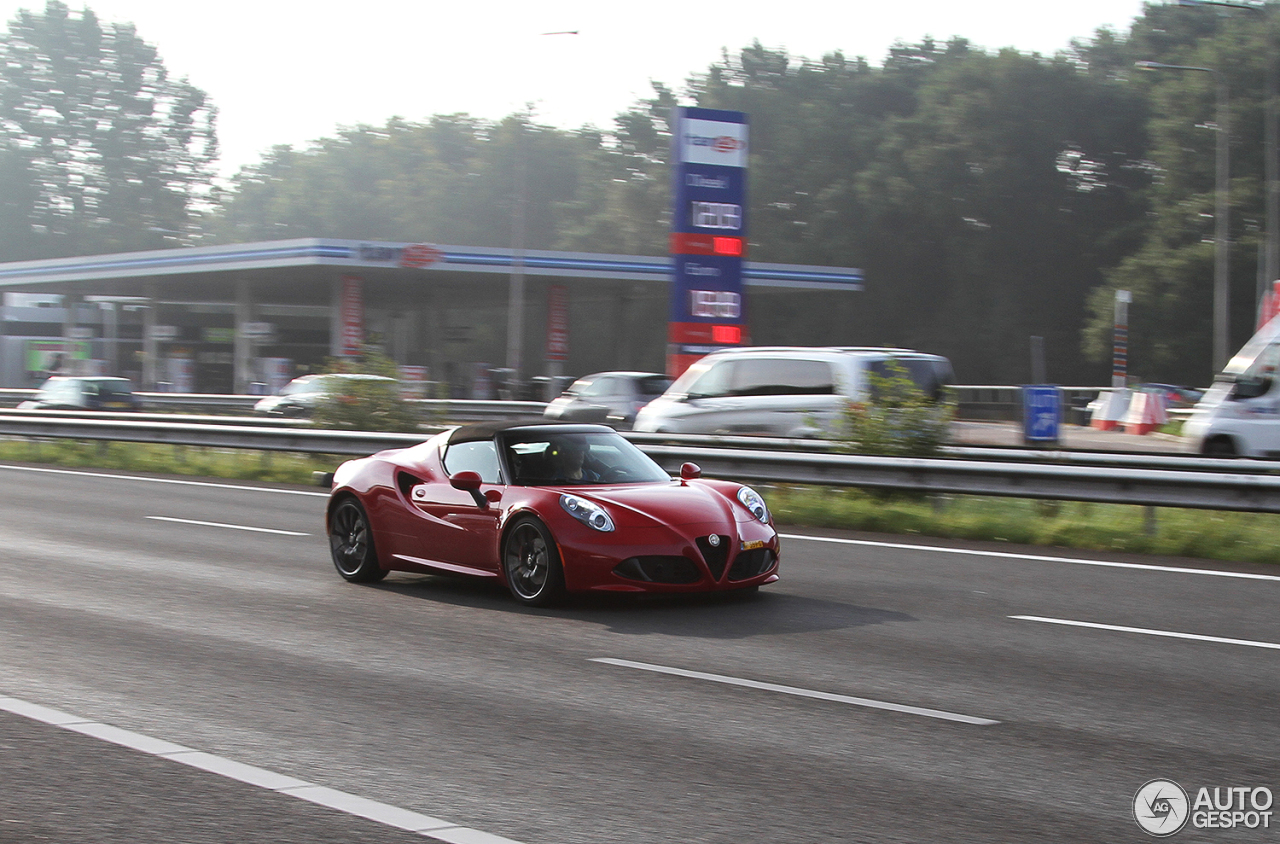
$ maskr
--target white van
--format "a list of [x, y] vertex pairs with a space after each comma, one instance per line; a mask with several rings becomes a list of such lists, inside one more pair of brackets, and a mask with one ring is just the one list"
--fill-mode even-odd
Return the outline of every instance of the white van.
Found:
[[1189, 439], [1191, 449], [1201, 454], [1223, 456], [1280, 457], [1280, 381], [1277, 377], [1277, 368], [1280, 364], [1280, 317], [1270, 321], [1235, 355], [1195, 407], [1183, 428], [1183, 435]]
[[891, 363], [897, 363], [928, 396], [937, 399], [953, 378], [951, 363], [944, 357], [901, 349], [861, 347], [753, 347], [718, 351], [703, 358], [686, 370], [663, 394], [640, 410], [633, 425], [635, 431], [685, 434], [760, 435], [787, 437], [817, 437], [831, 431], [847, 401], [865, 399], [870, 390], [869, 374], [889, 375]]

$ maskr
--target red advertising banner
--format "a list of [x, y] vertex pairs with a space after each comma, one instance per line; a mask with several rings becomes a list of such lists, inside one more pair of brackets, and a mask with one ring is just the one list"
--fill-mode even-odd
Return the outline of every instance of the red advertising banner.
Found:
[[568, 330], [568, 288], [563, 285], [549, 285], [548, 290], [548, 313], [546, 359], [553, 361], [563, 361], [567, 359], [569, 347]]
[[346, 357], [360, 354], [364, 343], [362, 281], [359, 276], [343, 276], [340, 311], [341, 331], [341, 354]]

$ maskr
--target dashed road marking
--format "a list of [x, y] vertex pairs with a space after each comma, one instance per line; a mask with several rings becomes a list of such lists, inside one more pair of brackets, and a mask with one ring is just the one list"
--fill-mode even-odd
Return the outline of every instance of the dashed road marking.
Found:
[[278, 494], [323, 497], [328, 498], [330, 493], [315, 491], [253, 486], [169, 478], [161, 478], [43, 467], [23, 466], [0, 464], [0, 470], [6, 470], [69, 475], [117, 480], [215, 488]]
[[902, 543], [814, 536], [795, 534], [779, 534], [783, 539], [888, 548], [915, 551], [1049, 562], [1173, 573], [1280, 582], [1280, 576], [1274, 575], [1165, 566], [1042, 555]]
[[220, 523], [153, 515], [149, 515], [144, 518], [153, 520], [200, 526], [222, 528], [282, 535], [291, 536], [310, 536], [309, 533], [277, 529]]
[[1020, 615], [1013, 615], [1008, 618], [1019, 620], [1120, 632], [1134, 633], [1155, 636], [1244, 646], [1280, 650], [1280, 643], [1276, 643], [1160, 630], [1044, 617]]
[[938, 710], [825, 692], [722, 675], [612, 658], [594, 658], [589, 661], [606, 664], [768, 691], [815, 699], [963, 723], [986, 726], [999, 724], [999, 721]]

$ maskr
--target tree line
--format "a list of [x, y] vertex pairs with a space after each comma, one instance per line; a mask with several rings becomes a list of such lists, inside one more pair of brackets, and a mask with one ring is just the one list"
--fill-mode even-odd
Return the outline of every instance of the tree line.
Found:
[[1213, 68], [1226, 76], [1230, 90], [1231, 350], [1251, 334], [1264, 218], [1262, 135], [1268, 54], [1280, 33], [1276, 2], [1246, 10], [1150, 3], [1126, 34], [1101, 30], [1052, 56], [976, 48], [963, 39], [894, 45], [879, 66], [837, 53], [810, 60], [754, 43], [693, 74], [678, 92], [658, 84], [606, 128], [555, 129], [524, 112], [493, 121], [460, 114], [346, 127], [303, 148], [277, 146], [222, 187], [216, 183], [216, 108], [202, 90], [168, 75], [158, 52], [127, 25], [110, 25], [51, 0], [41, 12], [19, 12], [0, 43], [0, 261], [187, 245], [317, 236], [510, 247], [517, 182], [524, 185], [527, 248], [664, 255], [669, 225], [669, 115], [677, 103], [744, 111], [750, 115], [749, 260], [862, 267], [867, 282], [854, 307], [835, 314], [789, 314], [822, 342], [906, 346], [950, 356], [965, 383], [1018, 383], [1030, 379], [1029, 337], [1043, 336], [1051, 381], [1101, 385], [1109, 377], [1113, 291], [1130, 289], [1130, 370], [1150, 380], [1204, 384], [1211, 378], [1215, 112], [1214, 78], [1206, 73], [1143, 72], [1137, 61]]

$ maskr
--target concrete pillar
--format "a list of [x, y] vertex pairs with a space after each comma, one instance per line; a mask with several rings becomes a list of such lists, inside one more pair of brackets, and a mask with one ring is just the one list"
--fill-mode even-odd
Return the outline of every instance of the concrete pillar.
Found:
[[109, 375], [120, 375], [119, 335], [117, 313], [117, 302], [101, 302], [99, 306], [104, 325], [103, 333], [106, 350], [106, 356]]
[[329, 347], [329, 355], [334, 358], [340, 357], [342, 353], [342, 323], [341, 319], [343, 283], [341, 276], [335, 275], [331, 281], [330, 314]]
[[148, 306], [143, 312], [143, 332], [142, 391], [154, 391], [156, 387], [158, 368], [158, 343], [154, 336], [154, 330], [159, 321], [159, 305], [157, 295], [157, 285], [153, 282], [148, 282], [146, 286], [146, 294], [149, 300]]
[[233, 385], [236, 393], [242, 395], [248, 395], [250, 384], [253, 380], [252, 368], [255, 343], [244, 334], [244, 324], [253, 321], [253, 308], [250, 283], [244, 278], [236, 280], [236, 298], [234, 310], [234, 323], [235, 327]]
[[633, 336], [636, 332], [634, 309], [634, 300], [640, 296], [642, 292], [638, 286], [627, 282], [620, 286], [617, 302], [614, 359], [614, 368], [624, 370], [637, 368], [633, 361]]
[[64, 321], [62, 334], [63, 344], [63, 353], [61, 370], [62, 374], [81, 374], [78, 367], [73, 358], [80, 315], [81, 298], [79, 294], [68, 293], [64, 297]]
[[418, 330], [420, 346], [423, 350], [425, 363], [429, 368], [429, 376], [430, 380], [440, 383], [445, 381], [443, 329], [443, 322], [438, 304], [440, 294], [433, 288], [428, 288], [422, 293], [423, 303], [419, 310]]
[[418, 322], [419, 312], [410, 308], [400, 313], [393, 319], [392, 324], [394, 331], [393, 358], [399, 365], [417, 365], [421, 363], [417, 340], [419, 333]]

